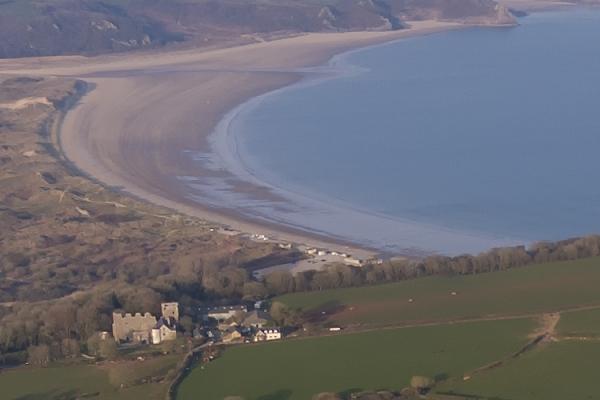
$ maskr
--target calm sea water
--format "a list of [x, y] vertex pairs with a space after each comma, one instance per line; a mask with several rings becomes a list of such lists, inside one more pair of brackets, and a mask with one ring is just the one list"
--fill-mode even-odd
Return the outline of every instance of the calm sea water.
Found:
[[[232, 127], [237, 143], [237, 151], [246, 168], [261, 180], [285, 190], [375, 214], [419, 224], [448, 233], [458, 232], [513, 242], [563, 238], [600, 231], [600, 11], [579, 9], [573, 11], [540, 13], [523, 18], [519, 27], [469, 29], [410, 39], [350, 53], [335, 62], [357, 67], [363, 71], [309, 85], [302, 85], [271, 94], [238, 116]], [[452, 253], [477, 250], [489, 243], [482, 242], [469, 246], [466, 242], [441, 244], [433, 237], [413, 243], [410, 232], [391, 238], [388, 234], [386, 246], [415, 247]], [[328, 227], [341, 237], [368, 228], [357, 222]], [[327, 226], [315, 229], [328, 232]]]

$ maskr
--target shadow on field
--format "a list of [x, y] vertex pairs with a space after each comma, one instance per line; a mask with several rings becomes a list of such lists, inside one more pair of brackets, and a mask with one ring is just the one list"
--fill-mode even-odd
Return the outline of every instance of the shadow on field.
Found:
[[357, 393], [363, 392], [365, 390], [362, 388], [350, 388], [352, 389], [347, 389], [340, 392], [339, 393], [342, 398], [347, 399], [345, 398], [350, 398], [352, 394]]
[[338, 301], [334, 300], [326, 303], [315, 309], [309, 311], [305, 314], [305, 318], [310, 322], [315, 323], [321, 323], [326, 321], [331, 316], [341, 312], [346, 308]]
[[287, 389], [283, 389], [258, 397], [258, 399], [256, 400], [288, 400], [291, 396], [293, 393], [291, 390]]
[[52, 390], [52, 391], [37, 393], [28, 394], [17, 398], [14, 400], [71, 400], [93, 398], [99, 395], [99, 393], [87, 394], [81, 394], [76, 390], [71, 390], [62, 392], [56, 390]]
[[449, 375], [446, 373], [439, 373], [434, 376], [434, 381], [437, 383], [445, 381], [445, 380], [449, 379]]
[[443, 396], [447, 396], [448, 400], [452, 399], [461, 400], [513, 400], [511, 399], [496, 396], [492, 397], [484, 397], [479, 395], [459, 393], [452, 391], [446, 392], [439, 392], [435, 395]]

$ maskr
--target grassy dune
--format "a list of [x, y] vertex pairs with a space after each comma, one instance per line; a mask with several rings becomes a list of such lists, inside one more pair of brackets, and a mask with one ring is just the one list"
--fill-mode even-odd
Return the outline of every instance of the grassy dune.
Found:
[[425, 375], [441, 379], [449, 377], [460, 377], [467, 372], [518, 350], [527, 340], [527, 335], [533, 327], [532, 320], [516, 320], [468, 323], [454, 325], [386, 330], [336, 336], [294, 340], [258, 345], [246, 345], [228, 349], [221, 357], [204, 367], [196, 368], [182, 384], [177, 398], [181, 400], [206, 399], [222, 399], [229, 395], [240, 395], [246, 400], [305, 400], [322, 391], [346, 391], [354, 389], [372, 389], [381, 388], [400, 389], [407, 386], [412, 375]]
[[286, 295], [276, 299], [294, 308], [298, 308], [304, 311], [326, 310], [325, 318], [334, 323], [377, 325], [412, 323], [420, 321], [440, 321], [457, 319], [547, 312], [586, 305], [600, 305], [600, 294], [597, 284], [600, 278], [600, 258], [591, 258], [575, 261], [543, 264], [505, 271], [467, 276], [445, 277], [433, 277], [375, 286]]

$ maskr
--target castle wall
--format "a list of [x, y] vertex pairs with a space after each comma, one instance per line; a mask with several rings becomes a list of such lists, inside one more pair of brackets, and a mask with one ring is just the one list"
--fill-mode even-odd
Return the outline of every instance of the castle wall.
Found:
[[156, 317], [149, 313], [142, 315], [139, 313], [132, 315], [128, 313], [124, 315], [119, 313], [113, 313], [113, 337], [118, 341], [127, 341], [134, 340], [133, 332], [146, 331], [150, 332], [157, 322]]

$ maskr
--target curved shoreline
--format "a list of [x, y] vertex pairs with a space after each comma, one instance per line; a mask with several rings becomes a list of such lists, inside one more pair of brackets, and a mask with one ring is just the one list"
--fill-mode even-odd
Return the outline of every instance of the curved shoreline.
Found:
[[[73, 59], [23, 60], [19, 69], [0, 69], [3, 73], [76, 77], [97, 85], [66, 117], [60, 133], [65, 155], [83, 172], [110, 187], [141, 199], [210, 221], [226, 225], [242, 232], [259, 232], [281, 240], [334, 249], [344, 249], [352, 245], [352, 251], [373, 254], [369, 246], [357, 246], [341, 238], [303, 230], [258, 218], [250, 218], [234, 210], [216, 207], [189, 193], [186, 186], [173, 178], [191, 176], [206, 182], [220, 174], [198, 170], [198, 164], [181, 156], [187, 150], [204, 154], [207, 149], [206, 139], [224, 115], [244, 101], [296, 82], [301, 69], [321, 64], [342, 52], [399, 39], [465, 27], [461, 24], [424, 22], [409, 30], [390, 32], [362, 32], [331, 34], [313, 34], [271, 42], [203, 52], [158, 53], [154, 57], [135, 55], [119, 57], [99, 57], [82, 61]], [[256, 188], [240, 187], [240, 191], [256, 194]]]
[[[265, 220], [304, 231], [310, 234], [318, 234], [354, 243], [386, 253], [406, 255], [422, 255], [434, 253], [453, 254], [482, 251], [490, 248], [521, 243], [483, 233], [462, 231], [434, 224], [419, 222], [370, 210], [291, 184], [284, 184], [266, 171], [256, 171], [245, 158], [241, 151], [242, 127], [235, 125], [242, 123], [245, 116], [251, 114], [263, 101], [289, 91], [297, 90], [331, 80], [369, 72], [364, 68], [350, 63], [347, 59], [353, 54], [375, 47], [388, 46], [403, 39], [399, 39], [383, 43], [351, 50], [334, 55], [328, 62], [320, 67], [308, 69], [300, 80], [291, 84], [251, 98], [231, 110], [221, 119], [213, 132], [208, 138], [211, 148], [212, 155], [219, 159], [215, 163], [226, 169], [241, 180], [265, 187], [277, 196], [286, 199], [293, 210], [280, 213], [273, 209], [262, 216]], [[334, 231], [339, 226], [344, 224], [343, 220], [351, 220], [364, 229], [350, 237], [350, 231]], [[393, 241], [397, 239], [397, 232], [410, 233], [410, 238], [405, 246]], [[379, 237], [360, 235], [367, 226], [383, 236]], [[304, 222], [312, 214], [317, 214], [319, 221]], [[294, 209], [301, 210], [302, 216], [294, 219]], [[256, 210], [250, 213], [255, 217], [261, 213]], [[316, 225], [329, 220], [328, 226]], [[429, 243], [436, 243], [434, 247]]]
[[[250, 180], [257, 184], [267, 186], [275, 192], [293, 203], [305, 205], [309, 202], [313, 204], [320, 203], [315, 207], [327, 214], [336, 209], [342, 209], [352, 218], [354, 212], [376, 218], [383, 217], [386, 221], [379, 226], [382, 230], [386, 229], [384, 223], [391, 220], [396, 224], [398, 230], [411, 233], [410, 237], [412, 241], [425, 230], [443, 231], [455, 237], [467, 233], [441, 227], [418, 223], [363, 210], [339, 200], [314, 193], [304, 187], [299, 187], [285, 180], [285, 176], [276, 176], [266, 165], [259, 162], [248, 162], [248, 160], [257, 160], [248, 148], [244, 151], [242, 141], [245, 133], [240, 127], [247, 116], [253, 114], [255, 107], [259, 107], [262, 102], [273, 96], [272, 102], [277, 101], [282, 93], [298, 89], [321, 82], [323, 78], [319, 77], [315, 80], [311, 80], [309, 73], [303, 81], [256, 97], [239, 106], [222, 120], [213, 136], [213, 140], [222, 142], [214, 147], [228, 163], [229, 170], [236, 172], [241, 179]], [[301, 227], [309, 230], [318, 228], [318, 232], [325, 232], [334, 238], [338, 235], [359, 243], [366, 243], [374, 247], [387, 243], [378, 241], [378, 237], [362, 237], [340, 235], [338, 231], [327, 230], [321, 226], [315, 227], [310, 219], [292, 220], [275, 215], [274, 219], [280, 223]], [[334, 79], [344, 73], [344, 65], [334, 61], [344, 58], [347, 53], [335, 56], [328, 66], [318, 70], [323, 72], [328, 70], [337, 74], [325, 79]], [[530, 235], [528, 240], [511, 240], [508, 244], [502, 243], [491, 245], [482, 246], [480, 250], [487, 248], [498, 247], [515, 244], [527, 244], [537, 238], [542, 237], [543, 233], [535, 237]], [[263, 110], [262, 115], [259, 111], [259, 122], [253, 129], [262, 129], [262, 119], [268, 120], [269, 116]], [[286, 120], [279, 118], [277, 127], [278, 131], [285, 132]], [[287, 148], [279, 146], [273, 147], [266, 145], [266, 148], [281, 152], [287, 154]], [[433, 250], [446, 254], [453, 255], [452, 251], [445, 249], [434, 248]], [[273, 110], [269, 108], [267, 112], [272, 113], [279, 111], [286, 117], [286, 110], [280, 108]], [[320, 142], [319, 137], [314, 136], [310, 143], [318, 146]], [[353, 227], [360, 226], [363, 233], [368, 224], [360, 223], [355, 223]], [[427, 242], [437, 247], [442, 241], [434, 239]], [[304, 218], [309, 212], [315, 210], [307, 205], [304, 209]], [[295, 107], [302, 109], [304, 103], [295, 102]], [[260, 154], [265, 154], [259, 148], [250, 148]], [[400, 253], [404, 253], [413, 249], [400, 248]], [[326, 109], [327, 105], [319, 103], [321, 110]], [[375, 243], [365, 242], [365, 239], [375, 239]], [[458, 250], [455, 254], [459, 252], [475, 252], [472, 250]], [[280, 144], [277, 140], [278, 145], [290, 145], [286, 140]], [[339, 182], [344, 183], [343, 177], [338, 176]], [[301, 146], [307, 154], [310, 149]], [[296, 132], [299, 138], [303, 138], [300, 132]], [[568, 236], [574, 236], [580, 234], [576, 232]], [[417, 250], [428, 248], [417, 246]], [[351, 51], [364, 51], [365, 48]], [[336, 140], [344, 140], [342, 136]], [[301, 225], [304, 221], [308, 221], [305, 225]], [[295, 113], [293, 118], [299, 118]], [[557, 240], [555, 235], [551, 240]], [[392, 249], [390, 245], [385, 250]], [[297, 161], [302, 161], [308, 157], [303, 158]], [[391, 45], [388, 41], [385, 46]], [[582, 231], [582, 235], [588, 231]], [[268, 155], [264, 158], [269, 160]], [[284, 94], [283, 99], [287, 99]], [[288, 103], [284, 102], [288, 108]], [[311, 171], [316, 174], [319, 172]]]

